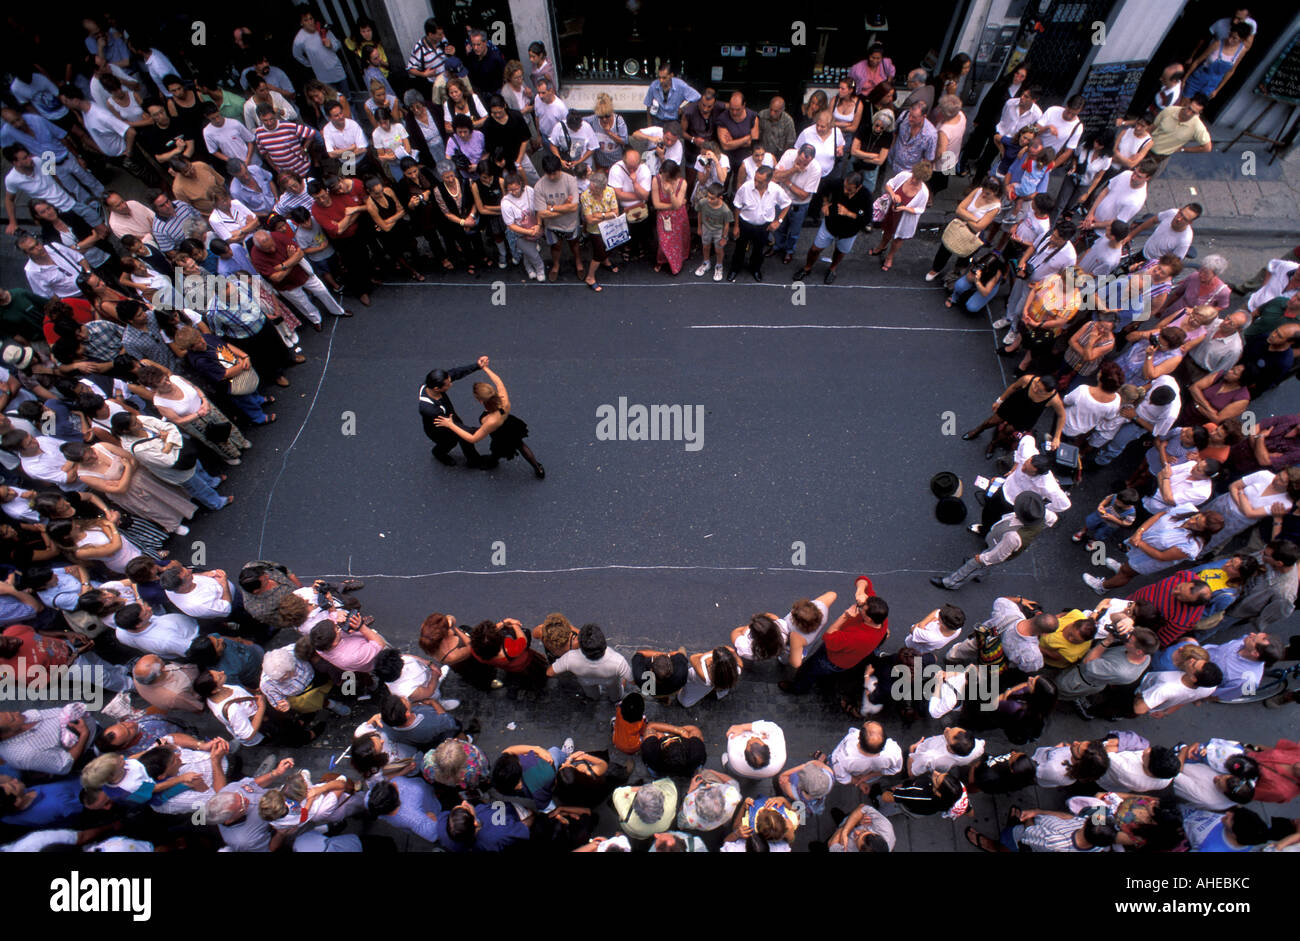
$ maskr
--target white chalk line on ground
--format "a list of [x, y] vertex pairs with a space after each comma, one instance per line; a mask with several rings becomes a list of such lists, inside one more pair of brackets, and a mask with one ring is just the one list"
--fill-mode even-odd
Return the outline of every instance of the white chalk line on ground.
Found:
[[[496, 575], [563, 574], [619, 570], [630, 571], [689, 571], [770, 573], [783, 572], [829, 575], [855, 576], [863, 574], [864, 569], [844, 570], [825, 570], [800, 567], [744, 566], [634, 565], [614, 564], [545, 569], [450, 570], [411, 574], [372, 573], [362, 574], [352, 572], [349, 558], [348, 572], [313, 576], [324, 579], [342, 578], [411, 580], [452, 575], [483, 576]], [[952, 568], [939, 570], [900, 569], [878, 570], [870, 573], [873, 578], [904, 574], [929, 575], [945, 575], [951, 573]], [[1029, 576], [1030, 572], [998, 571], [998, 575]]]
[[284, 452], [280, 469], [272, 483], [267, 498], [259, 538], [259, 543], [256, 558], [263, 558], [264, 539], [271, 506], [276, 488], [286, 469], [289, 457], [311, 418], [330, 365], [333, 344], [339, 323], [344, 318], [334, 317], [332, 323], [325, 359], [317, 385], [308, 410], [297, 432]]
[[689, 329], [713, 330], [754, 329], [761, 330], [794, 330], [799, 329], [822, 330], [867, 330], [917, 332], [982, 333], [986, 332], [984, 328], [931, 327], [917, 326], [849, 325], [800, 324], [778, 324], [774, 325], [756, 324], [692, 324]]
[[[515, 279], [497, 278], [492, 280], [486, 279], [467, 282], [454, 281], [424, 282], [384, 282], [383, 287], [425, 288], [438, 286], [459, 287], [482, 287], [492, 289], [496, 282], [511, 285], [556, 288], [588, 288], [583, 282], [534, 282]], [[607, 289], [623, 287], [643, 289], [648, 288], [719, 287], [716, 282], [703, 279], [699, 281], [661, 282], [639, 282], [603, 281], [601, 286]], [[897, 285], [870, 285], [837, 284], [833, 285], [815, 285], [815, 289], [847, 290], [934, 291], [933, 287]], [[793, 284], [784, 282], [755, 282], [751, 280], [743, 286], [791, 290]]]

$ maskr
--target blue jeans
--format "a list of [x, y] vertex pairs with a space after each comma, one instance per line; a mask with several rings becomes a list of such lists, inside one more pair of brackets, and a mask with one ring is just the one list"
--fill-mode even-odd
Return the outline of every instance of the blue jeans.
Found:
[[246, 395], [238, 396], [232, 395], [231, 399], [244, 415], [257, 425], [267, 422], [267, 417], [262, 407], [266, 401], [265, 397], [258, 392]]
[[1104, 541], [1115, 535], [1119, 529], [1116, 525], [1105, 520], [1095, 509], [1085, 518], [1085, 527], [1088, 533], [1095, 538]]
[[1127, 447], [1131, 443], [1146, 434], [1146, 429], [1134, 422], [1129, 422], [1121, 427], [1112, 438], [1097, 455], [1095, 462], [1099, 467], [1107, 465], [1117, 458]]
[[188, 494], [204, 507], [215, 510], [223, 508], [226, 504], [226, 498], [218, 494], [215, 489], [220, 483], [220, 479], [205, 471], [200, 463], [196, 463], [195, 472], [183, 485]]
[[845, 671], [831, 663], [824, 645], [819, 647], [817, 651], [805, 659], [796, 672], [792, 682], [790, 692], [798, 694], [809, 692], [819, 678], [840, 673]]
[[792, 204], [781, 226], [777, 231], [775, 235], [774, 249], [777, 254], [793, 254], [798, 238], [811, 202], [802, 205]]
[[968, 312], [975, 313], [983, 309], [988, 305], [996, 291], [986, 295], [982, 294], [976, 287], [975, 283], [966, 275], [962, 275], [954, 286], [950, 299], [955, 303], [959, 294], [975, 289], [963, 306]]

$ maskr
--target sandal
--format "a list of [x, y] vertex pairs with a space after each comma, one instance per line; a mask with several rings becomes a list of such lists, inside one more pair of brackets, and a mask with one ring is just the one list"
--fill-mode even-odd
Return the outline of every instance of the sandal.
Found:
[[261, 422], [262, 425], [274, 423], [277, 419], [277, 415], [273, 413], [267, 415], [265, 421]]
[[551, 282], [557, 282], [559, 275], [559, 269], [552, 269], [548, 270], [547, 279]]
[[892, 263], [888, 261], [881, 262], [881, 271], [887, 271], [891, 270]]
[[967, 841], [977, 848], [984, 852], [995, 853], [1000, 851], [1000, 845], [996, 843], [990, 838], [985, 835], [980, 833], [973, 826], [966, 829], [965, 834]]
[[602, 266], [606, 268], [611, 272], [616, 274], [619, 273], [620, 268], [616, 265], [607, 262]]
[[829, 763], [826, 753], [818, 748], [811, 755], [811, 760], [827, 763]]
[[855, 719], [862, 720], [864, 717], [860, 709], [855, 704], [851, 703], [847, 697], [841, 697], [840, 702], [841, 709]]
[[448, 271], [454, 271], [455, 267], [453, 263], [448, 259], [444, 258], [442, 261], [443, 270]]
[[424, 275], [416, 272], [410, 276], [417, 282], [423, 282], [426, 280]]
[[881, 255], [884, 251], [884, 248], [878, 248], [880, 249], [869, 250], [868, 254], [873, 257]]
[[598, 293], [603, 291], [603, 287], [598, 283], [594, 281], [585, 281], [586, 285], [594, 292]]

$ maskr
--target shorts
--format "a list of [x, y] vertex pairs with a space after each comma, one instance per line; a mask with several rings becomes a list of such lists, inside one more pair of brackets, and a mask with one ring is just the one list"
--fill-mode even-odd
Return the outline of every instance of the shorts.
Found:
[[813, 245], [821, 251], [834, 242], [835, 251], [842, 254], [850, 254], [856, 239], [856, 235], [844, 238], [835, 238], [828, 230], [823, 219], [814, 238]]
[[701, 240], [704, 245], [721, 246], [725, 240], [726, 232], [725, 228], [712, 229], [706, 226], [701, 226], [700, 233]]
[[578, 230], [562, 230], [545, 228], [545, 234], [547, 245], [554, 245], [559, 241], [572, 242], [578, 238]]

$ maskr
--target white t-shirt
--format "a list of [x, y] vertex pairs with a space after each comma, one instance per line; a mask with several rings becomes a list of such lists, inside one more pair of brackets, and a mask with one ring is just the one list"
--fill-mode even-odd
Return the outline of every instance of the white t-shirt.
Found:
[[532, 187], [526, 185], [519, 197], [514, 197], [507, 193], [502, 196], [501, 203], [501, 212], [502, 220], [505, 225], [518, 225], [529, 229], [538, 223], [534, 207], [534, 191]]
[[230, 118], [225, 118], [221, 126], [217, 127], [209, 123], [204, 126], [203, 135], [205, 143], [210, 153], [244, 161], [248, 154], [248, 145], [255, 140], [252, 134], [242, 123]]
[[903, 768], [903, 754], [900, 746], [894, 739], [888, 739], [878, 754], [864, 754], [859, 747], [860, 729], [852, 727], [830, 755], [830, 763], [838, 783], [849, 784], [852, 778], [874, 773], [885, 777], [900, 773]]
[[1174, 779], [1174, 792], [1178, 798], [1200, 809], [1218, 811], [1225, 811], [1237, 805], [1215, 785], [1216, 771], [1207, 764], [1187, 763]]
[[[1046, 109], [1038, 123], [1044, 129], [1041, 138], [1045, 147], [1050, 147], [1059, 155], [1065, 149], [1078, 149], [1083, 127], [1081, 119], [1077, 117], [1071, 122], [1064, 115], [1064, 107], [1054, 106]], [[1053, 134], [1053, 128], [1058, 132]]]
[[1143, 750], [1117, 752], [1110, 755], [1109, 769], [1098, 779], [1098, 790], [1145, 793], [1163, 790], [1172, 782], [1173, 778], [1156, 778], [1147, 773], [1143, 766]]
[[1139, 137], [1137, 133], [1132, 127], [1121, 129], [1116, 142], [1116, 149], [1121, 156], [1131, 160], [1151, 138], [1149, 134]]
[[195, 586], [191, 591], [184, 593], [170, 591], [166, 592], [169, 601], [179, 609], [194, 618], [210, 618], [226, 616], [232, 613], [232, 604], [230, 600], [223, 600], [221, 583], [215, 578], [195, 573], [193, 580]]
[[1271, 508], [1274, 503], [1282, 503], [1288, 510], [1293, 506], [1293, 501], [1285, 492], [1265, 495], [1264, 491], [1271, 485], [1276, 475], [1272, 470], [1260, 470], [1242, 478], [1242, 494], [1254, 510], [1266, 510]]
[[[740, 776], [753, 779], [764, 779], [774, 777], [780, 773], [786, 761], [786, 747], [783, 731], [776, 723], [765, 720], [759, 720], [752, 723], [750, 732], [729, 737], [727, 741], [727, 763], [731, 772]], [[767, 745], [770, 754], [768, 764], [760, 769], [755, 769], [750, 766], [744, 754], [747, 745], [751, 738], [759, 738]]]
[[1194, 479], [1190, 476], [1197, 462], [1189, 460], [1173, 466], [1170, 475], [1169, 486], [1173, 502], [1169, 503], [1164, 500], [1158, 487], [1155, 493], [1143, 499], [1143, 506], [1152, 514], [1170, 510], [1176, 505], [1187, 504], [1198, 506], [1210, 498], [1213, 492], [1213, 481], [1209, 479]]
[[[755, 659], [753, 638], [751, 632], [748, 628], [735, 639], [733, 646], [737, 653], [742, 659], [751, 660]], [[779, 662], [784, 663], [788, 661], [788, 642], [790, 627], [787, 618], [780, 618], [775, 620], [781, 635], [781, 649], [777, 657]]]
[[1067, 745], [1055, 747], [1040, 747], [1031, 755], [1036, 767], [1036, 785], [1044, 787], [1064, 787], [1075, 783], [1075, 780], [1066, 772], [1072, 761], [1071, 748]]
[[1135, 189], [1131, 186], [1132, 172], [1127, 170], [1115, 176], [1109, 183], [1105, 197], [1099, 201], [1093, 211], [1096, 221], [1107, 223], [1117, 218], [1127, 223], [1145, 204], [1148, 187], [1144, 184]]
[[[566, 159], [571, 161], [599, 149], [599, 141], [589, 125], [584, 122], [576, 131], [569, 128], [564, 121], [560, 121], [551, 129], [548, 139]], [[585, 165], [591, 167], [591, 156], [586, 156]]]
[[83, 114], [86, 129], [104, 154], [111, 157], [119, 157], [125, 155], [126, 149], [124, 137], [130, 126], [107, 109], [91, 102], [89, 110]]
[[[775, 168], [776, 158], [772, 154], [764, 152], [761, 161], [757, 160], [752, 154], [744, 159], [741, 164], [741, 168], [745, 171], [745, 181], [751, 181], [759, 166], [767, 166]], [[725, 153], [719, 158], [722, 160], [730, 160]]]
[[[218, 208], [214, 208], [208, 219], [209, 225], [214, 235], [221, 239], [229, 241], [232, 235], [246, 226], [248, 222], [256, 218], [255, 214], [237, 199], [232, 199], [229, 212], [224, 212]], [[187, 411], [180, 414], [188, 414]]]
[[1103, 237], [1099, 238], [1085, 253], [1078, 265], [1081, 269], [1095, 277], [1110, 274], [1119, 263], [1123, 251], [1122, 246], [1112, 246], [1108, 238], [1103, 233]]
[[386, 684], [390, 691], [395, 695], [408, 698], [417, 690], [427, 685], [433, 677], [433, 670], [429, 662], [412, 655], [402, 654], [402, 670], [398, 678]]
[[612, 648], [607, 647], [601, 658], [597, 660], [591, 660], [580, 650], [570, 650], [558, 658], [552, 666], [555, 674], [572, 673], [585, 686], [598, 686], [619, 684], [624, 687], [632, 684], [632, 677], [630, 665], [625, 657]]
[[376, 150], [392, 150], [395, 158], [400, 161], [403, 157], [411, 156], [409, 145], [409, 134], [404, 125], [393, 122], [387, 132], [377, 125], [372, 134], [372, 142]]
[[155, 400], [160, 400], [164, 406], [182, 416], [192, 414], [198, 411], [202, 403], [202, 397], [196, 388], [185, 380], [173, 374], [171, 381], [179, 394], [179, 398], [165, 398], [159, 393], [155, 393]]
[[811, 144], [817, 151], [816, 161], [822, 177], [830, 174], [834, 167], [836, 160], [836, 149], [845, 146], [845, 138], [840, 128], [834, 128], [829, 136], [823, 140], [818, 133], [815, 125], [804, 129], [796, 139], [793, 148], [796, 152], [803, 144]]
[[1073, 436], [1088, 433], [1119, 414], [1121, 403], [1120, 397], [1115, 395], [1110, 402], [1098, 402], [1086, 387], [1081, 385], [1066, 395], [1063, 401], [1066, 409], [1066, 418], [1062, 435]]
[[[258, 709], [258, 703], [245, 688], [232, 684], [227, 684], [227, 688], [231, 690], [231, 695], [219, 702], [208, 700], [207, 704], [209, 709], [237, 740], [247, 746], [255, 746], [263, 741], [263, 734], [253, 729], [252, 720]], [[250, 701], [234, 702], [234, 700], [246, 698]]]
[[942, 649], [955, 640], [960, 631], [948, 636], [943, 635], [942, 623], [936, 611], [931, 617], [913, 625], [909, 633], [904, 640], [904, 645], [920, 653], [934, 652]]
[[567, 104], [557, 96], [548, 104], [539, 96], [534, 96], [533, 101], [533, 111], [540, 133], [549, 139], [559, 123], [564, 122], [569, 112]]
[[336, 128], [332, 122], [326, 124], [322, 130], [322, 134], [327, 151], [336, 151], [354, 148], [360, 148], [363, 153], [368, 145], [365, 134], [358, 123], [350, 118], [346, 118], [342, 129]]
[[1020, 109], [1020, 101], [1018, 97], [1008, 99], [1004, 104], [999, 120], [995, 128], [996, 133], [1001, 137], [1013, 137], [1020, 129], [1036, 122], [1042, 117], [1042, 111], [1036, 103], [1032, 104], [1028, 110], [1022, 113]]
[[[684, 147], [683, 142], [679, 139], [676, 143], [665, 149], [664, 160], [673, 160], [679, 167], [683, 164]], [[657, 151], [650, 147], [643, 153], [643, 162], [650, 167], [652, 175], [657, 175], [662, 167]], [[658, 126], [651, 126], [642, 129], [641, 133], [656, 143], [661, 142], [663, 137], [663, 128]]]
[[119, 643], [148, 653], [152, 653], [166, 660], [177, 660], [186, 656], [190, 643], [198, 636], [199, 628], [197, 621], [183, 614], [155, 614], [142, 630], [132, 631], [115, 628], [115, 637]]
[[[1168, 434], [1181, 408], [1180, 398], [1177, 382], [1172, 376], [1164, 375], [1153, 381], [1147, 391], [1147, 395], [1135, 410], [1136, 416], [1153, 424], [1152, 433], [1159, 438]], [[1176, 392], [1174, 401], [1163, 407], [1154, 405], [1150, 400], [1156, 388], [1167, 385]]]
[[1172, 254], [1184, 259], [1193, 242], [1193, 228], [1190, 224], [1181, 232], [1175, 231], [1171, 225], [1173, 218], [1178, 214], [1178, 209], [1171, 208], [1157, 214], [1158, 223], [1155, 229], [1147, 239], [1143, 247], [1143, 255], [1150, 260], [1155, 260], [1166, 254]]
[[1295, 292], [1285, 290], [1288, 282], [1293, 271], [1300, 267], [1300, 263], [1282, 259], [1274, 259], [1269, 261], [1267, 265], [1268, 277], [1263, 287], [1251, 294], [1246, 303], [1247, 309], [1252, 313], [1269, 301], [1279, 296], [1289, 296]]
[[977, 738], [971, 752], [965, 756], [957, 756], [950, 751], [942, 733], [923, 739], [915, 751], [911, 755], [911, 773], [915, 775], [931, 771], [947, 771], [955, 767], [967, 766], [978, 761], [984, 755], [985, 741]]
[[1033, 212], [1031, 201], [1027, 201], [1021, 212], [1021, 216], [1014, 229], [1012, 237], [1017, 241], [1027, 245], [1033, 245], [1051, 230], [1051, 217], [1039, 217]]
[[[634, 192], [633, 179], [633, 174], [629, 172], [624, 161], [621, 160], [608, 169], [608, 184], [612, 189]], [[652, 173], [643, 161], [637, 167], [635, 171], [635, 182], [643, 188], [649, 189], [652, 179]], [[645, 201], [636, 198], [624, 200], [621, 196], [618, 201], [621, 208], [629, 208]]]
[[[809, 194], [804, 200], [797, 199], [787, 184], [782, 184], [790, 196], [792, 203], [796, 205], [804, 205], [810, 202], [816, 193], [823, 175], [816, 160], [810, 161], [803, 171], [797, 171], [789, 178], [788, 183], [798, 187]], [[794, 167], [799, 152], [795, 149], [789, 149], [782, 155], [776, 166], [777, 170], [786, 170]]]
[[818, 600], [812, 600], [819, 613], [819, 622], [817, 626], [812, 632], [806, 633], [796, 627], [792, 611], [778, 621], [784, 637], [788, 638], [791, 633], [796, 633], [805, 640], [805, 648], [810, 651], [821, 637], [829, 621], [829, 611], [826, 605]]
[[1183, 683], [1184, 675], [1181, 671], [1148, 672], [1144, 677], [1138, 687], [1138, 694], [1152, 712], [1170, 709], [1176, 706], [1206, 698], [1214, 693], [1215, 687], [1197, 688], [1189, 688]]

